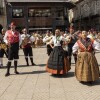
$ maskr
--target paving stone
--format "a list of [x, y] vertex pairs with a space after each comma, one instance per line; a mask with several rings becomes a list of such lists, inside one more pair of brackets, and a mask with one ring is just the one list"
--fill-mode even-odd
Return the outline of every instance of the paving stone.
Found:
[[[18, 75], [14, 74], [14, 69], [12, 66], [10, 71], [11, 73], [12, 74], [8, 77], [5, 77], [6, 69], [5, 67], [1, 69], [0, 70], [0, 100], [100, 100], [100, 80], [98, 80], [94, 82], [91, 84], [82, 84], [76, 80], [76, 78], [74, 74], [75, 68], [75, 64], [72, 64], [71, 69], [66, 75], [58, 76], [54, 76], [47, 72], [46, 73], [45, 67], [47, 62], [48, 56], [46, 53], [46, 48], [35, 48], [34, 50], [33, 48], [34, 62], [38, 65], [34, 66], [31, 66], [31, 62], [29, 60], [30, 66], [26, 66], [25, 63], [26, 65], [25, 59], [23, 55], [23, 51], [21, 49], [19, 53], [20, 56], [18, 70], [21, 73]], [[98, 61], [98, 62], [100, 66], [100, 53], [96, 53], [96, 57]], [[8, 59], [4, 58], [4, 66], [6, 66], [7, 60]], [[74, 61], [72, 58], [72, 63], [74, 63]], [[12, 65], [13, 67], [13, 62]]]

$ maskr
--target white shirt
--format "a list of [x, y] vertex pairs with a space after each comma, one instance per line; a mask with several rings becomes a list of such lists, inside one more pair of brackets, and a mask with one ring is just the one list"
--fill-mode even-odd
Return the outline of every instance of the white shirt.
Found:
[[[94, 40], [93, 44], [92, 45], [93, 49], [96, 50], [100, 50], [100, 43]], [[76, 42], [73, 47], [73, 49], [72, 47], [73, 53], [74, 53], [78, 51], [79, 47], [78, 43]]]
[[52, 39], [53, 36], [49, 36], [47, 35], [43, 38], [43, 42], [46, 43], [47, 46], [49, 44], [51, 39]]
[[[7, 32], [6, 31], [4, 38], [3, 38], [5, 43], [8, 44], [8, 42], [7, 37], [9, 33]], [[20, 33], [19, 36], [19, 45], [21, 45], [22, 41]], [[12, 35], [14, 35], [14, 33], [16, 32], [12, 31]]]
[[91, 39], [95, 39], [96, 37], [96, 35], [91, 34], [90, 33], [87, 37]]
[[68, 41], [68, 39], [63, 37], [64, 36], [59, 36], [58, 40], [56, 36], [53, 36], [52, 40], [49, 42], [54, 44], [54, 46], [61, 46], [61, 41]]
[[32, 36], [28, 34], [22, 34], [21, 37], [22, 40], [24, 40], [26, 36], [30, 38], [29, 39], [30, 41], [28, 43], [34, 42], [35, 40], [36, 39]]

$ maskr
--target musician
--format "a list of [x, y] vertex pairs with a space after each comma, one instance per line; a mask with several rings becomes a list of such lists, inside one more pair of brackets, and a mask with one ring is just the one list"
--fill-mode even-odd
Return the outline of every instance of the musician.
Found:
[[16, 74], [20, 74], [19, 73], [17, 70], [17, 63], [19, 58], [18, 54], [19, 50], [19, 46], [21, 43], [21, 37], [19, 32], [17, 30], [16, 32], [16, 28], [15, 30], [16, 26], [14, 22], [11, 22], [10, 26], [10, 30], [7, 30], [4, 37], [4, 42], [9, 46], [8, 55], [7, 71], [7, 74], [6, 72], [5, 76], [9, 76], [10, 74], [10, 69], [12, 60], [14, 59], [14, 65], [15, 69], [14, 73]]
[[[2, 68], [3, 67], [3, 55], [4, 55], [4, 49], [1, 48], [2, 42], [3, 41], [3, 36], [2, 33], [0, 33], [0, 68]], [[2, 32], [2, 31], [1, 31]]]
[[[68, 57], [70, 65], [71, 65], [71, 60], [72, 52], [72, 48], [75, 43], [77, 40], [77, 36], [74, 35], [74, 30], [72, 26], [69, 30], [69, 34], [68, 34], [67, 38], [69, 38], [68, 49]], [[76, 54], [73, 54], [75, 62], [76, 64], [77, 56]]]
[[[64, 50], [66, 58], [68, 55], [68, 42], [64, 41], [62, 41], [62, 46]], [[67, 34], [63, 31], [61, 31], [61, 36], [65, 38], [67, 37]]]
[[43, 42], [46, 43], [47, 48], [47, 52], [48, 56], [49, 56], [53, 49], [52, 48], [50, 45], [50, 41], [52, 38], [51, 33], [50, 35], [50, 31], [48, 31], [47, 30], [46, 35], [43, 39]]
[[[28, 55], [30, 59], [33, 66], [36, 65], [33, 61], [33, 54], [32, 50], [31, 43], [35, 41], [35, 38], [34, 37], [29, 35], [28, 33], [27, 35], [27, 31], [25, 27], [22, 31], [24, 33], [21, 35], [22, 41], [23, 44], [23, 41], [25, 42], [27, 43], [23, 45], [22, 43], [23, 53], [24, 51], [24, 53], [27, 66], [29, 66], [28, 57]], [[25, 41], [24, 41], [25, 39], [26, 38], [29, 40]]]
[[89, 30], [89, 33], [87, 37], [91, 39], [93, 41], [96, 39], [97, 35], [96, 31], [94, 29], [90, 29], [92, 30]]
[[[2, 41], [5, 46], [4, 49], [4, 54], [2, 55], [6, 54], [5, 55], [8, 59], [8, 47], [4, 42], [4, 40]], [[5, 32], [4, 27], [1, 31], [2, 33], [3, 38], [5, 36]]]

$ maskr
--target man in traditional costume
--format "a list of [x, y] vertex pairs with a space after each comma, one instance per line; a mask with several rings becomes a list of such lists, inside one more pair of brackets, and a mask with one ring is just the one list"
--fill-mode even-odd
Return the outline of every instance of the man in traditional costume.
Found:
[[87, 37], [91, 39], [93, 41], [97, 38], [97, 34], [95, 30], [93, 29], [92, 29], [88, 31], [90, 32], [89, 33]]
[[11, 29], [6, 31], [4, 38], [4, 42], [8, 45], [9, 48], [8, 53], [8, 57], [7, 70], [7, 74], [6, 72], [5, 76], [9, 76], [10, 74], [10, 69], [12, 60], [14, 59], [14, 63], [15, 71], [13, 71], [17, 74], [19, 74], [19, 72], [17, 70], [17, 62], [19, 58], [19, 54], [18, 56], [19, 50], [19, 46], [21, 43], [21, 37], [19, 32], [17, 30], [16, 32], [16, 28], [15, 30], [16, 26], [14, 22], [13, 21], [10, 25], [10, 27]]
[[50, 55], [53, 49], [52, 48], [49, 43], [50, 43], [51, 38], [52, 40], [52, 35], [51, 35], [49, 30], [48, 32], [47, 30], [46, 35], [43, 39], [43, 42], [46, 43], [47, 48], [47, 52], [48, 56]]
[[2, 31], [1, 29], [0, 38], [0, 68], [4, 67], [3, 66], [3, 58], [5, 51], [2, 47], [3, 43], [3, 38]]
[[[51, 53], [47, 63], [46, 69], [49, 73], [56, 74], [66, 74], [66, 71], [67, 73], [70, 69], [69, 62], [66, 56], [65, 57], [65, 53], [62, 47], [62, 41], [67, 41], [67, 38], [63, 38], [65, 37], [61, 36], [60, 31], [61, 30], [57, 29], [55, 31], [55, 36], [53, 36], [52, 40], [50, 42], [51, 46], [52, 46], [53, 50]], [[54, 45], [53, 47], [52, 45], [53, 43]]]
[[[72, 48], [75, 43], [77, 40], [78, 37], [75, 33], [74, 35], [74, 31], [73, 27], [70, 27], [69, 31], [69, 35], [68, 33], [67, 38], [69, 38], [68, 47], [68, 58], [70, 66], [71, 66], [71, 60], [72, 52]], [[73, 54], [75, 62], [76, 64], [77, 56], [76, 54]]]
[[94, 54], [94, 50], [100, 50], [100, 43], [99, 43], [96, 41], [94, 40], [93, 42], [91, 39], [87, 38], [87, 33], [86, 31], [82, 31], [81, 38], [81, 39], [76, 42], [73, 47], [73, 53], [76, 54], [76, 53], [78, 54], [77, 59], [76, 65], [75, 68], [75, 75], [78, 81], [83, 82], [91, 82], [96, 80], [99, 79], [99, 69], [98, 64], [96, 58]]
[[28, 57], [28, 55], [31, 61], [31, 63], [34, 67], [35, 63], [33, 61], [33, 55], [32, 48], [31, 44], [35, 41], [35, 37], [34, 39], [33, 35], [31, 35], [27, 34], [27, 31], [25, 27], [22, 31], [23, 33], [21, 36], [22, 41], [22, 45], [21, 45], [24, 53], [27, 66], [29, 66]]
[[[5, 55], [8, 59], [8, 47], [4, 42], [4, 40], [2, 40], [4, 52], [3, 56], [5, 53]], [[2, 31], [2, 35], [4, 39], [5, 33], [5, 31], [3, 27]]]

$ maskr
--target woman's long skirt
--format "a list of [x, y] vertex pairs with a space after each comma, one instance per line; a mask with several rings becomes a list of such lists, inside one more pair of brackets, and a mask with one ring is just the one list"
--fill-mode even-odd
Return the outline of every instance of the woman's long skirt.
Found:
[[46, 69], [49, 73], [56, 74], [66, 74], [66, 72], [67, 72], [71, 69], [69, 65], [69, 62], [62, 47], [60, 46], [56, 46], [58, 47], [54, 47], [53, 51], [51, 53], [47, 63]]
[[99, 79], [99, 69], [98, 64], [96, 58], [94, 54], [89, 52], [80, 52], [80, 54], [78, 54], [78, 58], [76, 63], [75, 72], [75, 73], [77, 80], [85, 82], [94, 81], [98, 79]]

